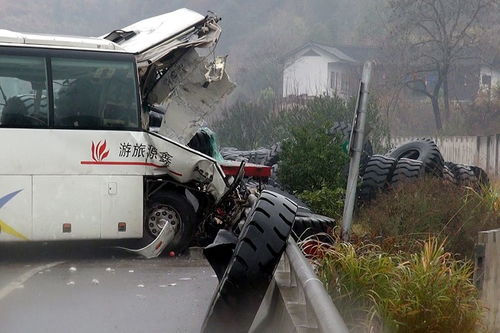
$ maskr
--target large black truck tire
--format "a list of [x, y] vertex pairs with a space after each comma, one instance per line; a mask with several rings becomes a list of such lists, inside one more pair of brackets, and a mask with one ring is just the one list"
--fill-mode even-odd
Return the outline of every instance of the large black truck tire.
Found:
[[333, 135], [337, 135], [344, 139], [350, 140], [351, 129], [351, 125], [350, 123], [342, 122], [335, 122], [331, 128], [330, 127], [329, 133]]
[[281, 195], [267, 191], [263, 191], [248, 217], [243, 227], [232, 256], [212, 299], [210, 306], [202, 327], [202, 332], [248, 332], [269, 285], [278, 263], [285, 249], [287, 240], [292, 230], [297, 208], [296, 204]]
[[281, 151], [282, 153], [282, 146], [281, 142], [277, 142], [279, 143], [276, 143], [270, 147], [269, 152], [267, 156], [264, 164], [267, 166], [271, 166], [275, 165], [279, 162]]
[[405, 158], [398, 159], [398, 161], [395, 169], [391, 178], [391, 186], [396, 187], [402, 184], [414, 181], [421, 177], [424, 173], [424, 165], [422, 161]]
[[296, 240], [303, 240], [308, 237], [318, 234], [326, 233], [327, 234], [331, 234], [336, 225], [336, 223], [334, 219], [324, 216], [308, 212], [297, 212], [293, 229], [293, 235]]
[[391, 179], [397, 163], [396, 159], [388, 156], [380, 155], [373, 155], [369, 160], [362, 174], [362, 182], [359, 191], [359, 197], [362, 202], [368, 202], [376, 197], [377, 193], [387, 188], [390, 183]]
[[458, 185], [469, 186], [477, 186], [478, 184], [478, 179], [475, 174], [473, 169], [470, 166], [462, 164], [449, 163], [451, 170], [452, 171], [454, 175]]
[[395, 158], [397, 160], [405, 158], [422, 161], [423, 162], [426, 173], [432, 174], [441, 177], [443, 173], [444, 160], [435, 142], [432, 139], [426, 138], [421, 139], [406, 143], [394, 149], [388, 153], [388, 156]]
[[452, 170], [453, 166], [454, 163], [449, 162], [445, 162], [443, 169], [443, 179], [448, 182], [456, 185], [458, 184], [457, 180]]
[[480, 167], [475, 166], [471, 166], [471, 168], [475, 175], [477, 179], [479, 185], [483, 187], [486, 187], [490, 185], [490, 181], [488, 176], [485, 170]]

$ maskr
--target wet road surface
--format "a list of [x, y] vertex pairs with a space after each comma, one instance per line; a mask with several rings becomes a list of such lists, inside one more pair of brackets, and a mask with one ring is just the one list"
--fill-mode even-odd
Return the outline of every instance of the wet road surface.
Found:
[[23, 245], [0, 245], [0, 332], [199, 332], [217, 281], [214, 273], [206, 261], [198, 257], [191, 259], [185, 256], [176, 258], [164, 257], [150, 260], [140, 259], [116, 250], [102, 247], [104, 245], [83, 242], [75, 244]]

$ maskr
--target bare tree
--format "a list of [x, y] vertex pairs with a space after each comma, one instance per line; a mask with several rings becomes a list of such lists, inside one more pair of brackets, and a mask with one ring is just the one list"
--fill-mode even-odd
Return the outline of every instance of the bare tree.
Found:
[[481, 24], [483, 20], [495, 7], [496, 0], [388, 0], [391, 11], [389, 19], [389, 40], [397, 54], [401, 56], [400, 62], [406, 64], [406, 71], [402, 78], [407, 87], [423, 94], [431, 100], [436, 127], [439, 132], [443, 127], [443, 119], [440, 107], [440, 97], [442, 94], [444, 109], [444, 119], [448, 118], [450, 113], [448, 80], [450, 72], [461, 61], [468, 58], [480, 56], [478, 51], [480, 35], [484, 30]]

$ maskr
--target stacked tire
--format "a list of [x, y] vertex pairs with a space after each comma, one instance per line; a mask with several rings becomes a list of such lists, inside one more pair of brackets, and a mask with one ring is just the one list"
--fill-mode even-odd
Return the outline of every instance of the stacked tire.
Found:
[[443, 157], [436, 144], [432, 139], [425, 138], [406, 143], [397, 147], [389, 152], [388, 156], [392, 157], [399, 161], [399, 160], [404, 158], [407, 160], [414, 160], [422, 162], [422, 165], [426, 174], [436, 175], [434, 176], [442, 177], [443, 173], [444, 161]]
[[484, 170], [476, 166], [471, 166], [449, 162], [445, 162], [441, 153], [435, 142], [427, 137], [400, 145], [385, 155], [373, 155], [368, 161], [365, 168], [361, 172], [362, 181], [359, 189], [359, 198], [361, 202], [366, 202], [375, 198], [377, 193], [391, 188], [395, 188], [409, 182], [415, 181], [423, 176], [431, 176], [441, 178], [450, 183], [461, 186], [468, 186], [478, 188], [489, 185], [488, 176]]

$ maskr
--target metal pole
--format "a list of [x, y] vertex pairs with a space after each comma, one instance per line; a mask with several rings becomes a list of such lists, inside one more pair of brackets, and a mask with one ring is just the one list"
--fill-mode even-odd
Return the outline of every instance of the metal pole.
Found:
[[354, 206], [356, 195], [356, 190], [359, 173], [359, 168], [361, 156], [363, 149], [365, 130], [367, 107], [368, 103], [369, 85], [371, 77], [372, 67], [372, 63], [369, 61], [364, 64], [355, 114], [350, 142], [350, 148], [349, 152], [350, 156], [350, 164], [346, 192], [345, 203], [343, 215], [343, 220], [342, 237], [344, 241], [348, 241], [349, 239], [351, 229]]
[[290, 262], [291, 270], [295, 271], [298, 281], [301, 285], [304, 291], [308, 306], [310, 306], [317, 319], [317, 322], [321, 332], [336, 333], [349, 333], [348, 329], [345, 323], [330, 297], [324, 288], [323, 284], [317, 277], [309, 263], [302, 253], [293, 239], [289, 238], [287, 242], [286, 254]]

